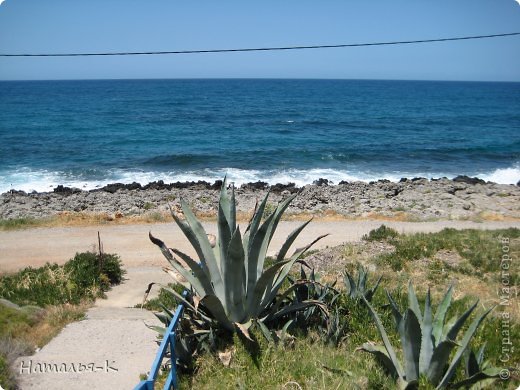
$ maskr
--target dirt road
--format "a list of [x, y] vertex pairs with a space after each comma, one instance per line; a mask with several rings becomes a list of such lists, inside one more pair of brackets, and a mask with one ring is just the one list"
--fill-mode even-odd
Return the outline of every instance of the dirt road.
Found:
[[[167, 265], [161, 253], [148, 239], [149, 231], [172, 247], [179, 249], [194, 256], [194, 252], [188, 242], [174, 223], [166, 224], [143, 224], [131, 225], [47, 228], [40, 228], [16, 231], [0, 232], [0, 272], [11, 272], [27, 266], [40, 266], [48, 262], [64, 263], [76, 253], [94, 249], [97, 244], [97, 233], [99, 230], [106, 253], [116, 253], [120, 255], [125, 267], [152, 266]], [[512, 227], [520, 227], [520, 222], [486, 222], [480, 223], [465, 221], [403, 222], [359, 221], [337, 221], [331, 222], [317, 221], [311, 223], [300, 235], [294, 247], [302, 247], [319, 235], [327, 233], [331, 234], [317, 244], [316, 248], [337, 245], [344, 242], [359, 240], [362, 236], [383, 223], [401, 232], [435, 232], [447, 227], [462, 229], [466, 228], [493, 229]], [[278, 250], [289, 233], [302, 222], [281, 222], [271, 244], [271, 254]], [[216, 223], [203, 223], [207, 233], [216, 233]]]

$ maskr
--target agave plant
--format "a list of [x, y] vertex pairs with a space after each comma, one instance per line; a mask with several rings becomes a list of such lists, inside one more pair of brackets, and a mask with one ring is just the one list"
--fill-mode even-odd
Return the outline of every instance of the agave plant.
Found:
[[371, 289], [367, 287], [367, 283], [368, 273], [367, 269], [360, 264], [358, 266], [358, 276], [356, 282], [353, 275], [352, 275], [347, 271], [343, 272], [345, 286], [349, 286], [348, 298], [358, 300], [363, 297], [370, 302], [378, 287], [382, 278], [381, 275]]
[[[461, 386], [461, 382], [457, 383], [450, 383], [461, 360], [472, 338], [480, 324], [492, 309], [488, 310], [475, 318], [466, 331], [461, 341], [456, 343], [457, 335], [479, 302], [474, 303], [460, 318], [455, 317], [445, 324], [446, 315], [451, 303], [452, 291], [452, 286], [447, 291], [433, 316], [429, 289], [426, 297], [424, 313], [422, 313], [411, 282], [408, 287], [408, 307], [404, 313], [400, 312], [397, 305], [388, 292], [388, 297], [399, 335], [403, 352], [403, 362], [399, 361], [394, 348], [391, 344], [386, 331], [377, 313], [366, 299], [362, 298], [368, 307], [372, 315], [383, 341], [383, 346], [366, 343], [359, 349], [376, 355], [391, 374], [397, 378], [398, 384], [401, 389], [414, 389], [418, 387], [419, 379], [423, 378], [438, 389]], [[471, 385], [482, 379], [480, 371], [464, 381], [463, 386]], [[450, 354], [455, 347], [457, 348], [453, 357], [450, 362]]]
[[[324, 284], [320, 282], [320, 277], [312, 268], [307, 275], [302, 263], [300, 271], [300, 277], [298, 280], [288, 275], [288, 279], [290, 286], [286, 291], [285, 296], [294, 303], [300, 303], [308, 301], [316, 301], [322, 303], [324, 306], [317, 306], [313, 305], [307, 307], [303, 310], [295, 313], [295, 320], [300, 323], [307, 324], [313, 318], [316, 313], [320, 315], [319, 321], [324, 319], [325, 323], [328, 318], [328, 312], [319, 309], [320, 307], [327, 306], [332, 306], [339, 295], [338, 291], [334, 287], [336, 282], [330, 284], [326, 283]], [[294, 292], [291, 296], [287, 293]]]
[[[466, 380], [460, 381], [460, 387], [471, 385], [470, 390], [481, 390], [492, 384], [500, 375], [501, 368], [493, 367], [490, 362], [484, 359], [485, 345], [485, 342], [476, 353], [472, 349], [468, 349], [465, 355], [465, 370]], [[475, 383], [474, 377], [479, 377], [479, 381]]]
[[[301, 310], [311, 305], [323, 306], [320, 302], [312, 300], [291, 303], [287, 306], [281, 303], [278, 294], [292, 267], [311, 246], [325, 236], [320, 236], [308, 245], [298, 250], [287, 259], [285, 258], [293, 242], [310, 221], [305, 222], [289, 235], [277, 255], [273, 265], [264, 269], [264, 264], [271, 239], [283, 214], [296, 195], [290, 197], [278, 204], [275, 210], [268, 216], [264, 216], [269, 193], [255, 211], [243, 235], [236, 221], [236, 212], [234, 188], [230, 197], [227, 191], [226, 179], [224, 179], [220, 194], [218, 213], [218, 234], [213, 246], [201, 224], [184, 201], [180, 201], [185, 220], [172, 211], [173, 218], [196, 252], [198, 259], [196, 260], [177, 249], [168, 248], [164, 242], [150, 235], [151, 241], [158, 246], [171, 265], [186, 281], [185, 286], [194, 291], [193, 304], [172, 291], [190, 309], [200, 314], [204, 320], [214, 321], [221, 327], [233, 332], [238, 330], [248, 336], [248, 330], [254, 321], [267, 322], [275, 320], [291, 312]], [[184, 264], [179, 261], [174, 255], [178, 256]]]

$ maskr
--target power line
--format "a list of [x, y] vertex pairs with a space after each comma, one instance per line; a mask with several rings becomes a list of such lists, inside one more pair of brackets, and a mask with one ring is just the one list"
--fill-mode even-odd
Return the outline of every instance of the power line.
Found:
[[375, 46], [415, 44], [453, 41], [470, 40], [504, 37], [520, 35], [520, 31], [511, 33], [458, 37], [430, 39], [403, 41], [375, 42], [369, 43], [358, 43], [346, 44], [324, 45], [292, 46], [282, 47], [247, 48], [225, 49], [190, 50], [168, 51], [127, 52], [112, 52], [90, 53], [54, 53], [32, 54], [4, 54], [0, 53], [0, 57], [68, 57], [91, 56], [121, 56], [144, 55], [190, 54], [218, 53], [239, 52], [268, 51], [297, 50], [314, 49], [343, 48], [352, 47]]

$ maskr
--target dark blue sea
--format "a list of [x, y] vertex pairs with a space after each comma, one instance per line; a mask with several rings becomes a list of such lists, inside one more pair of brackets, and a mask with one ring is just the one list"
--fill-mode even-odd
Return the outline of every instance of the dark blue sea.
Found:
[[299, 185], [321, 178], [338, 181], [389, 179], [394, 181], [404, 177], [451, 177], [462, 174], [502, 183], [516, 183], [520, 178], [520, 83], [330, 80], [269, 80], [212, 79], [208, 80], [137, 80], [0, 82], [0, 192], [15, 189], [46, 191], [59, 184], [88, 189], [115, 182], [148, 182], [162, 179], [166, 182], [221, 179], [225, 174], [237, 184], [260, 180], [272, 183], [294, 182]]

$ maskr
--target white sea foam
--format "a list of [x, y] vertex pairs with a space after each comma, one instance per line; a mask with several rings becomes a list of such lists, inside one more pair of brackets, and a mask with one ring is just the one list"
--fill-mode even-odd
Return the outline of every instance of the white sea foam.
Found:
[[[161, 172], [114, 169], [106, 172], [103, 179], [92, 179], [86, 180], [63, 173], [41, 170], [34, 170], [26, 168], [4, 174], [0, 178], [0, 193], [6, 192], [13, 189], [29, 192], [35, 191], [40, 192], [52, 191], [56, 186], [61, 185], [88, 190], [102, 187], [108, 184], [117, 182], [126, 184], [137, 182], [143, 185], [153, 181], [162, 180], [166, 183], [204, 180], [211, 183], [222, 178], [226, 175], [229, 181], [239, 186], [245, 183], [261, 181], [271, 184], [281, 183], [283, 184], [294, 183], [298, 186], [303, 186], [321, 178], [325, 178], [335, 184], [341, 181], [362, 181], [366, 182], [384, 179], [395, 182], [404, 177], [410, 178], [417, 177], [436, 178], [445, 176], [451, 179], [455, 176], [441, 173], [411, 172], [389, 172], [385, 173], [363, 172], [350, 172], [345, 170], [325, 169], [311, 169], [305, 170], [299, 169], [277, 170], [248, 170], [233, 168], [209, 169], [179, 172]], [[470, 173], [469, 176], [476, 176], [484, 180], [504, 184], [516, 184], [520, 179], [520, 165], [474, 175]]]
[[479, 174], [478, 177], [484, 180], [494, 182], [500, 184], [517, 184], [520, 180], [520, 166], [513, 167], [502, 169], [498, 169], [488, 174]]

